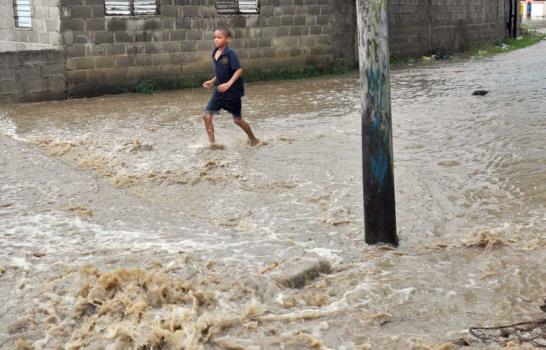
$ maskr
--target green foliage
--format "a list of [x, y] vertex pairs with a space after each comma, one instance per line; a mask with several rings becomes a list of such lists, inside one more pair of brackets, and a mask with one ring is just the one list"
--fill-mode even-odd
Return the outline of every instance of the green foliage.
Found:
[[521, 35], [516, 38], [508, 38], [501, 42], [497, 42], [496, 44], [484, 45], [470, 49], [468, 53], [469, 56], [477, 58], [484, 57], [488, 57], [499, 53], [508, 52], [527, 47], [531, 46], [545, 39], [546, 35], [539, 33], [535, 31], [531, 31], [524, 27], [523, 27], [520, 33]]
[[[354, 65], [336, 65], [325, 67], [317, 67], [309, 65], [310, 66], [298, 67], [275, 68], [271, 70], [245, 69], [243, 76], [246, 82], [264, 81], [273, 80], [288, 80], [308, 78], [329, 75], [338, 75], [353, 72], [358, 68]], [[199, 74], [195, 74], [184, 77], [180, 77], [168, 79], [143, 80], [137, 84], [135, 88], [130, 90], [145, 94], [152, 94], [164, 90], [168, 90], [190, 88], [196, 88], [201, 86], [202, 82], [210, 78], [208, 75]]]
[[416, 59], [412, 57], [402, 57], [391, 55], [390, 60], [391, 67], [392, 66], [403, 66], [412, 64], [416, 62]]
[[332, 65], [334, 66], [320, 67], [313, 66], [276, 68], [271, 70], [246, 69], [244, 72], [244, 79], [248, 82], [279, 80], [289, 80], [309, 78], [330, 75], [336, 75], [349, 73], [355, 71], [357, 67], [354, 65]]
[[157, 93], [160, 91], [160, 87], [157, 85], [155, 81], [149, 80], [142, 80], [136, 87], [136, 91], [137, 93], [146, 94], [150, 94]]

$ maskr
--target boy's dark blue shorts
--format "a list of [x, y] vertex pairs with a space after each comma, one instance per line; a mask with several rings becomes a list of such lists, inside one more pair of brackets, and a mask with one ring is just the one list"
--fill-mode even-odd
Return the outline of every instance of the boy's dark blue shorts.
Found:
[[209, 102], [206, 108], [206, 112], [210, 113], [214, 115], [219, 114], [221, 109], [225, 110], [232, 114], [234, 118], [239, 118], [243, 115], [241, 114], [242, 110], [242, 105], [241, 98], [231, 99], [226, 99], [217, 96], [213, 96]]

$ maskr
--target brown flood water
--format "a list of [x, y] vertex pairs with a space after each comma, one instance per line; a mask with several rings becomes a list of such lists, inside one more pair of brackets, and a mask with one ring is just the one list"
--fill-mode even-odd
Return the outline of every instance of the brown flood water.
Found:
[[[398, 224], [401, 246], [397, 251], [363, 245], [359, 86], [356, 74], [308, 80], [249, 84], [243, 113], [265, 145], [248, 147], [242, 133], [225, 113], [215, 120], [217, 140], [227, 147], [222, 150], [210, 150], [200, 116], [210, 93], [196, 90], [0, 106], [0, 348], [72, 349], [436, 349], [449, 340], [465, 337], [470, 326], [507, 324], [545, 316], [538, 308], [546, 294], [546, 63], [546, 41], [533, 47], [487, 59], [437, 63], [392, 72], [395, 168]], [[273, 276], [300, 257], [321, 257], [332, 269], [299, 289], [284, 287]], [[485, 97], [470, 96], [475, 89], [491, 90]], [[520, 64], [524, 57], [533, 67]]]

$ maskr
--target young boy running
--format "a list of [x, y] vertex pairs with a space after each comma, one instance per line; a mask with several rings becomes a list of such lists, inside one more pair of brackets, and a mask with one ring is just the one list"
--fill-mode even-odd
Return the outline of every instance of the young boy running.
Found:
[[242, 106], [241, 98], [244, 96], [244, 83], [241, 77], [243, 71], [239, 62], [237, 54], [229, 46], [232, 36], [231, 31], [226, 28], [218, 28], [214, 33], [214, 38], [215, 48], [212, 55], [215, 67], [215, 77], [203, 83], [203, 87], [209, 89], [216, 87], [212, 96], [206, 108], [206, 113], [203, 118], [209, 139], [211, 145], [215, 145], [215, 139], [213, 121], [213, 116], [218, 114], [222, 108], [232, 114], [234, 123], [240, 127], [247, 135], [249, 139], [249, 144], [253, 146], [257, 145], [259, 141], [254, 135], [249, 124], [243, 119], [241, 114]]

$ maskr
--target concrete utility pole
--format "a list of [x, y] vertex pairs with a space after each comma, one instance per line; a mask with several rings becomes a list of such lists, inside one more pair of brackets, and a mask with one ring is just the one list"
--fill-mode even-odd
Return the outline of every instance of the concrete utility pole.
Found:
[[390, 63], [388, 31], [387, 0], [357, 0], [357, 11], [360, 66], [360, 76], [362, 96], [362, 136], [363, 158], [365, 240], [368, 244], [386, 243], [397, 246], [399, 242], [396, 230], [395, 199], [394, 186], [391, 108], [390, 83]]

